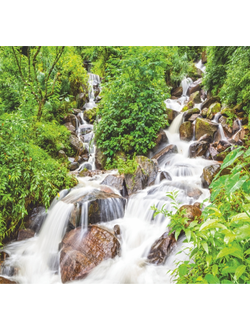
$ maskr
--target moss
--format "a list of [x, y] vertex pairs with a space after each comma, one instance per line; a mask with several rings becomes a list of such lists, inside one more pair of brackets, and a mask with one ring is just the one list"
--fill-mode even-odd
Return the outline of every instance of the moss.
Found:
[[215, 103], [214, 103], [211, 105], [210, 106], [207, 113], [207, 118], [212, 119], [213, 119], [214, 115], [219, 112], [220, 112], [221, 108], [221, 104], [217, 102]]
[[94, 108], [93, 109], [89, 109], [84, 111], [84, 119], [88, 121], [88, 122], [92, 124], [95, 121], [96, 117], [96, 110], [98, 109]]

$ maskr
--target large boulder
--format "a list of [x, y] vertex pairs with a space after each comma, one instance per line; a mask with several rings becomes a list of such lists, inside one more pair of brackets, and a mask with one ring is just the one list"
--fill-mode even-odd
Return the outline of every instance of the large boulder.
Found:
[[47, 216], [46, 208], [44, 206], [40, 206], [33, 209], [28, 219], [27, 224], [30, 229], [36, 233], [40, 233], [39, 232]]
[[187, 122], [182, 123], [179, 129], [180, 139], [186, 141], [190, 141], [192, 139], [193, 135], [193, 127], [191, 122], [189, 121], [185, 121]]
[[188, 121], [193, 122], [199, 117], [200, 117], [200, 114], [193, 114], [188, 120]]
[[73, 135], [71, 135], [69, 139], [69, 141], [74, 150], [76, 151], [78, 155], [81, 155], [85, 153], [85, 148], [83, 142], [82, 142], [78, 139], [79, 138]]
[[202, 185], [204, 188], [208, 188], [212, 182], [215, 176], [220, 170], [221, 165], [219, 164], [214, 164], [203, 168], [203, 174], [201, 176]]
[[79, 167], [79, 163], [77, 162], [73, 162], [71, 163], [70, 163], [68, 167], [70, 171], [74, 171], [75, 170]]
[[189, 157], [192, 158], [198, 157], [205, 156], [206, 153], [209, 147], [210, 143], [206, 141], [197, 141], [199, 142], [194, 142], [194, 143], [190, 145], [189, 150]]
[[214, 135], [218, 128], [218, 124], [210, 121], [211, 120], [201, 118], [197, 118], [195, 125], [195, 139], [197, 140], [205, 134], [208, 134], [213, 140]]
[[34, 237], [35, 233], [32, 229], [22, 229], [20, 230], [19, 230], [17, 238], [17, 241], [20, 241], [28, 239]]
[[0, 277], [0, 284], [17, 284], [17, 283], [8, 279], [1, 276]]
[[65, 123], [64, 125], [71, 134], [75, 134], [75, 127], [69, 122]]
[[120, 243], [116, 236], [111, 232], [98, 226], [91, 226], [83, 236], [82, 228], [78, 228], [67, 233], [62, 242], [62, 248], [60, 256], [60, 261], [61, 279], [63, 283], [75, 280], [83, 279], [89, 272], [103, 261], [117, 256], [120, 249]]
[[188, 218], [190, 221], [190, 222], [196, 219], [200, 220], [201, 215], [202, 213], [201, 209], [196, 206], [192, 205], [183, 205], [179, 210], [180, 212], [184, 210], [187, 212], [184, 215], [184, 217]]
[[199, 114], [200, 112], [201, 111], [197, 108], [193, 108], [195, 109], [186, 110], [188, 111], [184, 112], [183, 117], [184, 122], [187, 121], [188, 121], [188, 120], [191, 116], [195, 114]]
[[164, 264], [168, 256], [169, 256], [173, 249], [176, 244], [176, 240], [175, 239], [174, 234], [170, 234], [170, 236], [168, 232], [165, 232], [161, 237], [154, 242], [147, 257], [148, 262], [153, 264], [160, 265]]
[[211, 120], [213, 119], [215, 114], [219, 112], [220, 112], [221, 108], [221, 104], [217, 102], [215, 104], [214, 102], [211, 106], [210, 104], [207, 114], [207, 118]]
[[151, 159], [148, 158], [143, 156], [137, 156], [135, 159], [138, 164], [138, 166], [134, 174], [125, 174], [125, 182], [128, 195], [130, 195], [136, 192], [136, 191], [144, 189], [149, 186], [154, 184], [157, 176], [158, 170], [158, 166], [157, 162], [154, 158], [155, 156]]
[[101, 170], [103, 170], [105, 166], [107, 158], [104, 154], [102, 150], [100, 148], [96, 147], [95, 160], [95, 165], [96, 169]]
[[165, 147], [168, 143], [168, 139], [166, 134], [162, 128], [157, 135], [157, 137], [154, 142], [156, 143], [155, 147], [152, 148], [148, 153], [148, 157], [151, 158], [157, 153]]
[[231, 143], [231, 140], [236, 142], [236, 143], [243, 140], [245, 135], [245, 130], [243, 127], [236, 133], [235, 133], [230, 141]]
[[174, 119], [179, 115], [179, 112], [168, 108], [166, 108], [166, 111], [165, 111], [167, 115], [167, 119], [169, 124], [171, 124]]
[[204, 108], [200, 111], [202, 112], [200, 113], [203, 118], [206, 118], [208, 113], [209, 108], [208, 110], [208, 108]]
[[166, 156], [171, 154], [174, 153], [178, 153], [178, 150], [176, 145], [174, 145], [172, 144], [167, 146], [158, 153], [151, 158], [154, 159], [158, 161], [160, 164], [163, 161]]
[[126, 199], [119, 195], [115, 193], [110, 189], [107, 191], [95, 189], [80, 196], [73, 197], [68, 195], [62, 199], [63, 202], [71, 204], [74, 204], [74, 208], [71, 214], [69, 219], [69, 223], [74, 227], [80, 226], [80, 222], [81, 216], [86, 211], [88, 215], [88, 223], [95, 224], [101, 222], [105, 222], [113, 220], [119, 218], [123, 218], [124, 214]]
[[105, 177], [105, 179], [100, 183], [103, 185], [109, 186], [116, 189], [117, 190], [124, 196], [124, 192], [125, 186], [124, 187], [125, 182], [125, 178], [124, 175], [109, 175]]
[[202, 78], [201, 78], [197, 80], [192, 83], [189, 87], [187, 93], [187, 95], [190, 95], [196, 92], [196, 91], [200, 91], [201, 90]]
[[205, 108], [209, 108], [213, 103], [220, 102], [220, 98], [217, 96], [215, 97], [211, 97], [204, 101], [201, 106], [201, 110]]

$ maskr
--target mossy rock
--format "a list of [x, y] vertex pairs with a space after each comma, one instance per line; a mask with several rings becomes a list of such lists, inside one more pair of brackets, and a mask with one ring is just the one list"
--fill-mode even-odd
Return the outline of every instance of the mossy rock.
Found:
[[192, 95], [191, 93], [190, 100], [191, 101], [192, 101], [196, 104], [202, 103], [201, 102], [200, 91], [198, 91], [194, 92]]
[[178, 116], [179, 112], [168, 108], [167, 107], [165, 111], [167, 115], [167, 120], [170, 125], [174, 119]]
[[218, 128], [218, 124], [210, 121], [211, 120], [201, 118], [197, 118], [195, 125], [195, 139], [197, 140], [204, 135], [207, 134], [213, 139], [214, 135]]
[[193, 101], [190, 101], [182, 108], [181, 112], [184, 112], [188, 110], [193, 108], [194, 106], [194, 102]]
[[180, 137], [180, 139], [186, 141], [190, 141], [192, 139], [193, 135], [193, 130], [192, 123], [189, 121], [185, 121], [187, 122], [182, 123], [179, 129]]
[[193, 109], [188, 110], [184, 113], [183, 118], [183, 120], [186, 121], [194, 114], [199, 114], [200, 112], [201, 111], [197, 108], [195, 108]]
[[201, 112], [201, 116], [204, 118], [208, 117], [207, 116], [207, 114], [209, 109], [208, 108], [204, 108]]
[[217, 102], [215, 103], [214, 103], [211, 105], [210, 106], [207, 113], [207, 118], [212, 120], [213, 119], [215, 114], [219, 112], [220, 112], [221, 108], [221, 104]]
[[235, 110], [228, 107], [225, 107], [222, 111], [221, 109], [221, 114], [227, 117], [231, 117], [231, 116], [235, 115]]
[[92, 108], [92, 109], [85, 110], [84, 113], [84, 119], [88, 122], [92, 124], [93, 124], [96, 118], [96, 110], [97, 110], [96, 108]]

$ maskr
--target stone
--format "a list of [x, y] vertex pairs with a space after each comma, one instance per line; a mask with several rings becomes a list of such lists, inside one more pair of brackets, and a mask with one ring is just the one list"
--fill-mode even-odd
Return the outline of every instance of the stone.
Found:
[[200, 110], [197, 108], [193, 108], [195, 109], [191, 109], [184, 112], [183, 117], [184, 122], [187, 121], [188, 121], [188, 120], [192, 115], [196, 114], [200, 114]]
[[197, 104], [201, 103], [201, 98], [200, 91], [198, 91], [194, 92], [194, 93], [190, 95], [190, 99], [188, 100], [195, 102], [193, 103]]
[[124, 183], [124, 175], [109, 175], [105, 177], [105, 178], [101, 183], [101, 185], [106, 185], [116, 189], [117, 190], [121, 193], [123, 191]]
[[179, 210], [180, 212], [184, 210], [186, 211], [186, 214], [184, 214], [184, 218], [185, 217], [192, 221], [196, 219], [197, 220], [199, 221], [201, 216], [202, 212], [199, 208], [193, 205], [183, 205]]
[[200, 114], [193, 114], [188, 120], [188, 121], [193, 122], [199, 117], [200, 117]]
[[69, 122], [65, 123], [64, 125], [67, 129], [69, 131], [72, 133], [75, 133], [75, 127]]
[[114, 233], [115, 236], [118, 237], [122, 234], [121, 233], [120, 226], [119, 225], [115, 225], [113, 229]]
[[183, 92], [183, 88], [182, 87], [178, 87], [173, 89], [172, 88], [171, 95], [178, 98], [182, 96]]
[[168, 143], [168, 139], [166, 134], [162, 128], [157, 135], [157, 137], [155, 141], [154, 142], [156, 143], [155, 147], [152, 148], [148, 153], [148, 158], [151, 158], [157, 153], [165, 147]]
[[27, 223], [28, 227], [33, 231], [36, 233], [39, 233], [44, 222], [47, 216], [46, 208], [43, 206], [39, 206], [35, 208], [34, 208], [29, 216]]
[[211, 120], [201, 118], [197, 118], [195, 125], [195, 139], [198, 140], [199, 140], [199, 138], [205, 134], [208, 134], [213, 140], [214, 135], [218, 128], [218, 124], [210, 121]]
[[194, 108], [194, 102], [193, 101], [189, 101], [182, 109], [181, 112], [187, 112], [185, 111], [190, 110]]
[[167, 146], [158, 153], [151, 158], [154, 159], [158, 161], [159, 163], [163, 161], [167, 155], [169, 155], [173, 153], [178, 153], [178, 150], [176, 145], [174, 145], [172, 144]]
[[217, 96], [215, 97], [211, 97], [204, 101], [201, 106], [201, 110], [205, 108], [209, 108], [213, 103], [220, 102], [220, 98]]
[[202, 78], [201, 78], [197, 80], [192, 83], [189, 87], [187, 93], [187, 95], [190, 95], [196, 92], [196, 91], [200, 91], [201, 90]]
[[80, 125], [79, 128], [81, 134], [88, 134], [92, 132], [93, 130], [93, 125], [89, 124], [82, 124], [84, 125]]
[[67, 159], [67, 155], [66, 154], [63, 150], [59, 150], [58, 155], [59, 158], [63, 159]]
[[96, 169], [101, 170], [103, 170], [105, 166], [107, 158], [103, 153], [101, 149], [97, 147], [96, 146], [95, 161], [95, 165]]
[[85, 120], [90, 123], [93, 124], [96, 119], [96, 108], [91, 108], [93, 109], [88, 109], [84, 111], [83, 115]]
[[174, 110], [170, 109], [167, 108], [165, 112], [166, 112], [167, 116], [168, 123], [171, 124], [175, 118], [179, 115], [179, 112]]
[[235, 113], [234, 109], [233, 109], [226, 107], [221, 110], [221, 114], [226, 117], [231, 117], [235, 115]]
[[151, 159], [148, 158], [143, 156], [136, 156], [135, 160], [138, 164], [138, 166], [134, 174], [125, 174], [125, 182], [128, 195], [130, 195], [136, 192], [136, 191], [144, 189], [149, 186], [154, 184], [157, 176], [158, 170], [158, 166], [157, 162], [154, 158], [155, 156]]
[[209, 143], [212, 143], [212, 138], [209, 134], [205, 134], [199, 138], [198, 142], [205, 141]]
[[83, 142], [88, 143], [93, 139], [93, 132], [83, 135]]
[[72, 111], [73, 111], [75, 116], [79, 115], [82, 111], [81, 109], [72, 109]]
[[173, 249], [176, 244], [176, 240], [175, 239], [174, 234], [170, 234], [170, 236], [168, 232], [165, 232], [160, 238], [155, 241], [151, 248], [147, 257], [148, 262], [156, 265], [160, 265], [164, 264], [168, 256], [169, 256]]
[[230, 147], [232, 145], [226, 141], [222, 140], [220, 141], [216, 144], [216, 148], [219, 153], [224, 151]]
[[220, 124], [222, 125], [223, 129], [227, 136], [232, 137], [233, 133], [233, 128], [231, 127], [227, 124], [227, 120], [226, 117], [222, 116], [219, 119]]
[[17, 238], [17, 241], [20, 241], [28, 239], [34, 237], [35, 233], [32, 229], [22, 229], [20, 230], [19, 230]]
[[77, 119], [75, 115], [73, 114], [67, 114], [63, 119], [64, 123], [68, 123], [70, 122], [74, 127], [75, 129], [76, 127], [76, 123]]
[[196, 201], [193, 205], [194, 207], [201, 208], [201, 203], [197, 202]]
[[201, 56], [202, 58], [202, 62], [203, 64], [207, 63], [207, 56], [206, 51], [203, 51]]
[[80, 216], [84, 207], [86, 207], [87, 202], [88, 218], [88, 223], [95, 224], [101, 222], [105, 222], [124, 217], [124, 212], [126, 203], [126, 199], [119, 195], [115, 193], [111, 189], [107, 191], [95, 189], [90, 192], [79, 196], [77, 195], [74, 199], [71, 195], [70, 197], [67, 196], [62, 199], [63, 202], [73, 204], [74, 208], [70, 216], [69, 221], [74, 227], [80, 226]]
[[234, 119], [232, 130], [233, 130], [233, 134], [234, 134], [238, 131], [239, 131], [241, 127], [240, 128], [239, 119], [235, 120]]
[[205, 141], [199, 141], [201, 142], [196, 142], [190, 145], [189, 150], [189, 157], [192, 158], [200, 157], [205, 155], [209, 147], [210, 143]]
[[167, 180], [172, 181], [172, 178], [169, 173], [165, 171], [161, 171], [160, 178], [160, 182], [163, 180]]
[[242, 127], [238, 132], [233, 135], [232, 140], [236, 142], [236, 143], [243, 140], [245, 135], [245, 129]]
[[15, 282], [1, 276], [0, 277], [0, 284], [17, 284], [17, 282]]
[[72, 171], [76, 170], [79, 166], [79, 163], [77, 162], [73, 162], [69, 164], [69, 170]]
[[83, 142], [79, 141], [79, 140], [76, 136], [72, 135], [71, 135], [69, 139], [69, 141], [74, 150], [78, 153], [77, 154], [81, 156], [81, 155], [85, 153], [85, 148], [83, 144]]
[[182, 123], [179, 129], [180, 139], [186, 141], [190, 141], [193, 137], [193, 127], [191, 122], [189, 121], [185, 121], [187, 122]]
[[95, 225], [96, 226], [90, 226], [86, 234], [84, 236], [80, 227], [67, 233], [62, 242], [62, 248], [60, 256], [61, 281], [64, 283], [74, 280], [79, 280], [84, 278], [89, 272], [103, 261], [117, 256], [120, 249], [120, 245], [119, 241], [114, 234], [109, 231], [108, 230]]
[[221, 165], [219, 164], [214, 164], [203, 168], [203, 174], [201, 175], [201, 179], [203, 188], [208, 188], [212, 182], [215, 176], [220, 170]]
[[215, 114], [219, 112], [220, 112], [221, 108], [221, 104], [217, 102], [212, 104], [209, 107], [207, 114], [207, 118], [211, 120], [213, 119]]
[[204, 119], [205, 117], [206, 119], [207, 115], [209, 109], [207, 108], [203, 108], [205, 109], [201, 110], [201, 115]]

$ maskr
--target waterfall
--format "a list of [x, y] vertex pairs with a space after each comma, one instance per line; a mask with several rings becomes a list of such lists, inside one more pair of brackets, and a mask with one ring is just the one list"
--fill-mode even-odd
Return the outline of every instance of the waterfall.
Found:
[[[180, 240], [164, 265], [158, 266], [147, 263], [147, 256], [153, 243], [164, 233], [168, 230], [169, 218], [160, 214], [153, 218], [154, 211], [149, 208], [154, 205], [160, 209], [163, 205], [169, 210], [175, 211], [171, 205], [172, 200], [166, 196], [167, 192], [178, 191], [177, 201], [180, 205], [191, 204], [204, 201], [209, 195], [209, 189], [203, 189], [200, 178], [204, 167], [215, 163], [202, 158], [188, 158], [189, 145], [194, 141], [187, 142], [180, 140], [179, 129], [183, 119], [183, 113], [180, 113], [173, 121], [170, 127], [165, 131], [170, 143], [177, 146], [178, 153], [166, 154], [159, 165], [160, 169], [155, 184], [129, 197], [124, 214], [121, 202], [117, 199], [111, 198], [100, 200], [101, 211], [101, 221], [100, 226], [112, 231], [115, 225], [119, 225], [121, 232], [121, 254], [112, 259], [104, 260], [89, 273], [87, 277], [74, 283], [171, 283], [171, 278], [168, 272], [176, 267], [175, 262], [181, 260], [187, 260], [188, 256], [184, 253], [176, 254], [183, 247], [188, 245]], [[38, 235], [24, 241], [11, 243], [4, 249], [11, 255], [5, 266], [17, 268], [17, 274], [12, 277], [20, 283], [61, 283], [60, 270], [58, 262], [60, 253], [60, 244], [67, 228], [67, 223], [74, 206], [74, 201], [79, 202], [80, 217], [80, 226], [84, 235], [90, 218], [88, 212], [90, 205], [90, 201], [81, 202], [77, 199], [95, 189], [101, 190], [101, 183], [106, 174], [93, 178], [89, 177], [79, 178], [79, 185], [70, 191], [66, 190], [60, 193], [60, 198], [52, 203], [47, 216]], [[166, 104], [177, 111], [181, 110], [183, 100], [187, 99], [186, 93], [192, 80], [187, 77], [182, 81], [183, 95], [179, 100], [165, 100]], [[81, 165], [79, 170], [89, 165], [95, 170], [95, 155], [94, 134], [88, 146], [89, 154], [89, 160]], [[89, 79], [93, 87], [100, 79], [97, 75], [89, 74]], [[160, 174], [164, 170], [171, 176], [172, 182], [166, 179], [160, 180]], [[94, 89], [90, 89], [89, 101], [94, 103]]]

